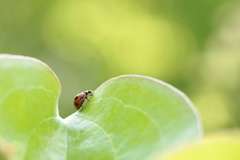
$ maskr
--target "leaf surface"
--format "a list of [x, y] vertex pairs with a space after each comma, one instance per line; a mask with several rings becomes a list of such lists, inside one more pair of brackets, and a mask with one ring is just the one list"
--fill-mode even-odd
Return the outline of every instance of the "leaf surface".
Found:
[[127, 75], [114, 78], [107, 81], [94, 91], [94, 94], [83, 110], [77, 111], [65, 119], [59, 117], [57, 104], [60, 92], [60, 84], [56, 76], [47, 65], [33, 58], [18, 56], [0, 55], [0, 92], [1, 96], [0, 101], [0, 135], [8, 141], [15, 141], [20, 144], [19, 151], [19, 157], [26, 159], [81, 159], [88, 159], [92, 160], [97, 159], [152, 159], [159, 154], [163, 155], [173, 148], [183, 147], [195, 141], [199, 141], [202, 136], [202, 129], [200, 120], [197, 111], [189, 99], [181, 92], [175, 88], [159, 80], [144, 76], [132, 75]]

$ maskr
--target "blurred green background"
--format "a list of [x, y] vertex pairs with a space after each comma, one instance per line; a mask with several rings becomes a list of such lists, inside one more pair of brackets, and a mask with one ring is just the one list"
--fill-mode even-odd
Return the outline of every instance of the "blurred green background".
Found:
[[59, 109], [61, 117], [66, 117], [75, 111], [73, 104], [73, 98], [76, 94], [85, 90], [94, 90], [103, 82], [113, 77], [125, 74], [137, 74], [150, 76], [164, 81], [171, 84], [188, 95], [200, 112], [206, 132], [229, 128], [235, 128], [240, 126], [240, 22], [240, 2], [233, 0], [198, 0], [194, 1], [188, 0], [171, 0], [167, 1], [159, 0], [127, 0], [103, 1], [91, 0], [87, 1], [79, 0], [60, 1], [5, 0], [0, 0], [0, 52], [4, 53], [24, 55], [37, 58], [46, 63], [54, 70], [60, 80], [62, 87], [62, 91], [59, 103]]

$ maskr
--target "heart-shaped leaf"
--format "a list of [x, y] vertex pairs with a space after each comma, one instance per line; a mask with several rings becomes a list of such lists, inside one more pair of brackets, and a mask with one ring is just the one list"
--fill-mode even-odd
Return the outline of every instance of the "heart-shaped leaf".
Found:
[[0, 55], [0, 92], [1, 96], [0, 101], [0, 135], [7, 141], [16, 141], [20, 145], [18, 154], [21, 159], [91, 159], [152, 159], [156, 156], [162, 156], [173, 148], [183, 147], [194, 141], [200, 141], [202, 134], [202, 130], [200, 121], [196, 110], [191, 102], [183, 93], [171, 86], [161, 81], [149, 77], [133, 75], [120, 76], [109, 80], [96, 89], [93, 96], [83, 110], [76, 112], [63, 120], [58, 114], [57, 103], [60, 92], [60, 84], [54, 73], [44, 64], [36, 59], [20, 56]]

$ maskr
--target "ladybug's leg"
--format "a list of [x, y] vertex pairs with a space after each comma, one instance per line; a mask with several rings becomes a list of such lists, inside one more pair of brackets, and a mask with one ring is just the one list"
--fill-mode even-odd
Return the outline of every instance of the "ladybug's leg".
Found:
[[87, 98], [85, 98], [83, 102], [81, 107], [83, 108], [87, 102]]

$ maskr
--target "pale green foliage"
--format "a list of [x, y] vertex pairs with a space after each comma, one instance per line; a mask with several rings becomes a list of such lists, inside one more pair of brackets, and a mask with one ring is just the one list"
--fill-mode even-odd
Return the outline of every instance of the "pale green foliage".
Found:
[[60, 85], [58, 80], [52, 71], [44, 64], [36, 59], [18, 56], [1, 55], [0, 58], [0, 115], [1, 119], [0, 124], [0, 135], [9, 142], [16, 141], [19, 145], [19, 156], [22, 159], [55, 159], [59, 160], [64, 159], [150, 159], [161, 156], [168, 152], [171, 152], [172, 148], [176, 149], [198, 141], [202, 138], [202, 130], [199, 118], [193, 105], [190, 101], [183, 93], [171, 86], [161, 81], [149, 77], [133, 75], [122, 76], [111, 79], [103, 84], [94, 91], [94, 95], [82, 111], [77, 111], [65, 119], [59, 117], [57, 104], [60, 92]]
[[207, 135], [204, 140], [200, 145], [194, 146], [189, 147], [182, 151], [164, 160], [239, 160], [240, 158], [240, 154], [239, 150], [240, 146], [240, 131], [238, 130], [229, 130], [227, 131], [222, 131]]

